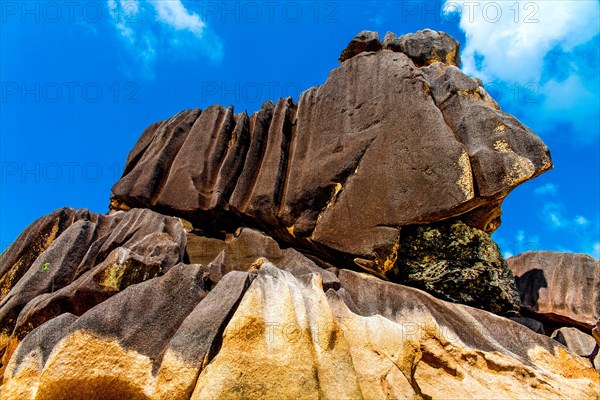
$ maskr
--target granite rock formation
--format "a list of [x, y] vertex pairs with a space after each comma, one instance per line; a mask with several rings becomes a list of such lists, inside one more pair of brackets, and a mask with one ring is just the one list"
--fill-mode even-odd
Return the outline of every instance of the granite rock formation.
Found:
[[[63, 208], [34, 222], [0, 257], [0, 400], [243, 399], [364, 399], [597, 398], [600, 394], [592, 340], [598, 341], [597, 260], [558, 254], [514, 257], [506, 263], [489, 234], [499, 227], [502, 201], [514, 187], [552, 167], [548, 149], [532, 131], [499, 109], [477, 80], [460, 73], [459, 43], [444, 33], [427, 30], [399, 37], [388, 32], [382, 44], [377, 33], [364, 31], [352, 40], [325, 84], [305, 91], [297, 104], [289, 98], [266, 103], [253, 115], [220, 106], [185, 111], [148, 127], [130, 152], [122, 178], [114, 185], [109, 214]], [[567, 307], [559, 307], [559, 295], [531, 294], [541, 281], [527, 278], [540, 269], [549, 293], [565, 293], [564, 277], [572, 288]]]
[[[550, 169], [552, 165], [548, 149], [534, 133], [510, 115], [503, 113], [478, 81], [465, 75], [458, 69], [458, 43], [444, 34], [425, 31], [388, 41], [384, 49], [376, 33], [361, 32], [343, 52], [341, 65], [332, 71], [324, 85], [303, 92], [297, 105], [291, 98], [265, 103], [259, 111], [250, 116], [244, 112], [236, 114], [233, 107], [212, 106], [204, 110], [189, 110], [147, 128], [129, 155], [123, 176], [113, 187], [111, 208], [125, 210], [134, 207], [142, 207], [189, 220], [193, 225], [219, 232], [229, 232], [241, 225], [261, 229], [280, 242], [316, 254], [323, 260], [357, 265], [384, 278], [390, 278], [398, 253], [398, 246], [403, 227], [418, 224], [423, 225], [450, 218], [460, 218], [466, 225], [491, 233], [499, 226], [501, 200], [517, 185]], [[428, 54], [427, 63], [420, 60]]]
[[210, 281], [210, 274], [204, 266], [177, 264], [164, 275], [127, 288], [79, 316], [65, 313], [38, 327], [27, 336], [15, 352], [6, 370], [2, 399], [100, 399], [329, 398], [405, 398], [558, 397], [591, 398], [597, 394], [596, 373], [585, 359], [569, 352], [556, 341], [537, 334], [514, 322], [484, 311], [439, 300], [421, 291], [348, 270], [337, 270], [338, 289], [324, 289], [320, 267], [309, 273], [282, 270], [262, 257], [243, 271], [231, 271], [214, 283]]
[[590, 331], [596, 324], [600, 316], [600, 261], [588, 255], [541, 251], [524, 253], [507, 260], [508, 265], [516, 277], [517, 287], [519, 291], [524, 313], [549, 324], [564, 324]]
[[583, 357], [589, 358], [596, 370], [600, 372], [600, 353], [598, 348], [598, 344], [592, 336], [585, 333], [576, 328], [568, 327], [562, 327], [552, 333], [551, 337], [555, 340], [567, 347], [570, 351]]
[[80, 315], [126, 287], [160, 275], [182, 260], [185, 252], [186, 236], [182, 225], [176, 218], [164, 216], [147, 209], [140, 209], [108, 215], [100, 215], [83, 210], [63, 208], [34, 222], [0, 258], [1, 278], [8, 292], [0, 298], [0, 350], [3, 354], [1, 366], [3, 370], [15, 347], [30, 331], [45, 322], [66, 312]]

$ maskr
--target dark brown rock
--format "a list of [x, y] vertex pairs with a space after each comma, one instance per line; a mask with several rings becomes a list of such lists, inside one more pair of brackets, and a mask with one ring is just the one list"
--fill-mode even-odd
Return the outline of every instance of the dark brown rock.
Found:
[[[331, 73], [326, 83], [303, 93], [297, 106], [290, 98], [264, 104], [260, 111], [250, 116], [219, 106], [181, 113], [170, 120], [154, 126], [155, 134], [144, 133], [139, 145], [133, 150], [123, 177], [113, 188], [112, 208], [146, 207], [190, 220], [194, 229], [215, 237], [226, 236], [242, 225], [258, 229], [279, 241], [337, 266], [357, 266], [387, 279], [398, 257], [397, 251], [403, 227], [458, 217], [469, 226], [491, 233], [499, 226], [502, 200], [517, 185], [552, 168], [548, 149], [535, 134], [509, 115], [502, 113], [477, 80], [467, 77], [456, 68], [458, 47], [454, 40], [443, 33], [423, 31], [397, 39], [391, 34], [386, 35], [386, 47], [404, 46], [401, 52], [382, 50], [376, 33], [361, 32], [344, 53], [348, 58]], [[205, 264], [210, 257], [196, 258], [192, 245], [187, 255]]]
[[510, 317], [510, 319], [518, 323], [527, 327], [533, 331], [541, 334], [546, 335], [546, 332], [544, 327], [542, 323], [541, 322], [534, 319], [520, 316], [518, 317]]
[[594, 327], [600, 315], [600, 261], [587, 255], [545, 251], [524, 253], [507, 260], [509, 268], [513, 271], [520, 296], [524, 314], [528, 314], [539, 320], [590, 330]]
[[[147, 128], [143, 133], [140, 141], [129, 154], [123, 176], [117, 185], [112, 188], [115, 196], [111, 201], [111, 207], [126, 209], [155, 203], [161, 188], [167, 179], [170, 168], [176, 156], [194, 124], [200, 115], [202, 110], [185, 110], [168, 120], [160, 123], [156, 123]], [[121, 187], [127, 187], [127, 205], [117, 203]], [[153, 193], [156, 197], [147, 198], [149, 193]]]
[[[25, 266], [24, 261], [14, 262], [14, 254], [22, 254], [22, 260], [31, 260], [31, 253], [13, 250], [22, 249], [29, 243], [34, 250], [38, 239], [46, 231], [47, 224], [34, 223], [33, 228], [40, 230], [37, 234], [31, 229], [17, 240], [2, 259], [6, 264], [0, 266], [10, 274], [11, 268], [27, 269], [18, 281], [10, 280], [12, 287], [9, 293], [0, 302], [0, 345], [4, 356], [3, 367], [10, 356], [16, 344], [34, 328], [62, 313], [68, 312], [80, 315], [126, 287], [163, 274], [171, 267], [183, 260], [185, 249], [185, 232], [181, 223], [178, 219], [161, 215], [146, 209], [136, 209], [126, 212], [117, 212], [107, 216], [90, 213], [86, 210], [62, 209], [39, 221], [49, 221], [54, 227], [49, 246], [39, 254], [31, 264]], [[61, 232], [61, 224], [65, 220], [71, 224]]]
[[[482, 197], [503, 198], [517, 185], [536, 176], [552, 167], [549, 150], [530, 129], [522, 124], [512, 116], [502, 112], [497, 104], [483, 88], [481, 81], [464, 75], [458, 68], [440, 63], [422, 69], [429, 83], [432, 97], [443, 114], [445, 121], [468, 151], [478, 195]], [[494, 231], [499, 225], [499, 221], [493, 221], [491, 226], [482, 227], [487, 231]]]
[[89, 219], [90, 216], [87, 210], [77, 210], [70, 208], [61, 208], [48, 215], [40, 218], [34, 222], [24, 230], [9, 248], [0, 255], [0, 301], [4, 298], [12, 288], [23, 276], [38, 256], [45, 251], [59, 235], [72, 224], [80, 219]]
[[348, 44], [347, 48], [343, 50], [338, 60], [341, 63], [363, 52], [376, 52], [383, 48], [379, 38], [379, 34], [377, 32], [369, 31], [362, 31], [352, 39], [352, 41]]
[[103, 337], [116, 338], [123, 347], [133, 349], [148, 356], [159, 365], [162, 352], [181, 324], [207, 293], [206, 283], [208, 274], [203, 266], [179, 264], [172, 268], [163, 276], [130, 287], [98, 305], [87, 312], [71, 325], [68, 332], [81, 331], [91, 332]]
[[[352, 56], [332, 71], [326, 83], [303, 93], [297, 106], [290, 98], [265, 103], [260, 111], [251, 116], [218, 106], [181, 113], [170, 120], [149, 128], [132, 152], [123, 177], [113, 188], [112, 209], [140, 206], [188, 219], [195, 228], [215, 236], [231, 233], [241, 225], [261, 230], [278, 240], [315, 255], [325, 262], [349, 266], [356, 258], [359, 266], [380, 276], [386, 276], [393, 266], [402, 226], [428, 223], [459, 216], [468, 225], [491, 233], [499, 226], [502, 200], [517, 185], [551, 168], [548, 150], [538, 137], [512, 117], [501, 112], [477, 80], [465, 76], [447, 60], [422, 68], [404, 53], [381, 50], [376, 33], [361, 33], [345, 53]], [[397, 40], [409, 47], [408, 53], [417, 60], [419, 53], [432, 52], [430, 62], [443, 53], [445, 58], [456, 48], [454, 40], [442, 33], [425, 31], [397, 39], [387, 34], [386, 47], [393, 49]], [[430, 47], [420, 44], [431, 40]]]
[[29, 301], [20, 313], [16, 323], [13, 335], [20, 340], [30, 331], [32, 327], [36, 327], [62, 313], [67, 312], [80, 315], [127, 287], [147, 280], [163, 274], [164, 271], [159, 260], [154, 260], [150, 257], [141, 256], [124, 247], [119, 247], [111, 252], [105, 260], [82, 275], [66, 286], [54, 292], [42, 294]]
[[0, 328], [3, 335], [11, 334], [19, 314], [29, 301], [39, 295], [52, 292], [69, 284], [73, 279], [79, 266], [84, 259], [92, 243], [96, 225], [89, 221], [79, 220], [68, 228], [37, 258], [24, 275], [13, 287], [6, 297], [0, 303]]

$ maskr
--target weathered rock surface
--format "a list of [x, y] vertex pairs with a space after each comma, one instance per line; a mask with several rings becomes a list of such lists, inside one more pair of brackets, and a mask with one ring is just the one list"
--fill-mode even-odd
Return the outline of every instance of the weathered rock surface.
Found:
[[24, 231], [21, 234], [9, 248], [0, 255], [0, 300], [5, 298], [12, 288], [28, 270], [31, 265], [40, 254], [44, 252], [61, 233], [77, 220], [82, 219], [89, 219], [90, 215], [86, 210], [79, 211], [69, 208], [62, 208], [46, 216], [40, 218], [33, 223]]
[[596, 369], [600, 371], [600, 356], [598, 353], [597, 343], [592, 336], [582, 332], [578, 328], [563, 327], [553, 332], [551, 336], [552, 338], [565, 346], [574, 353], [586, 358], [589, 358], [591, 363], [595, 366]]
[[363, 31], [356, 35], [349, 44], [346, 49], [345, 48], [337, 61], [343, 62], [363, 52], [376, 52], [382, 49], [382, 44], [380, 41], [378, 32], [367, 31]]
[[[518, 285], [489, 234], [499, 226], [501, 201], [514, 187], [552, 167], [548, 150], [535, 134], [499, 108], [477, 81], [460, 73], [459, 44], [445, 33], [427, 30], [397, 38], [388, 32], [382, 44], [377, 33], [364, 31], [352, 40], [324, 85], [306, 90], [297, 104], [290, 98], [267, 102], [253, 115], [220, 106], [185, 111], [147, 128], [129, 155], [122, 179], [114, 185], [109, 215], [64, 208], [34, 222], [0, 258], [0, 400], [243, 399], [362, 399], [599, 398], [599, 376], [590, 363], [598, 346], [587, 354], [593, 336], [598, 342], [598, 261], [574, 257], [572, 270], [556, 267], [554, 255], [532, 270], [527, 254], [511, 259]], [[539, 274], [541, 270], [551, 296], [531, 295], [540, 285]], [[591, 336], [561, 327], [562, 323], [588, 330], [596, 324]], [[558, 292], [573, 306], [560, 308]], [[513, 312], [519, 307], [517, 286], [523, 298], [520, 316]], [[560, 327], [553, 340], [546, 334]], [[595, 306], [583, 303], [593, 297]]]
[[448, 221], [422, 226], [403, 227], [396, 265], [393, 271], [394, 280], [405, 284], [423, 289], [443, 299], [489, 310], [495, 313], [503, 313], [519, 310], [519, 294], [517, 293], [513, 276], [508, 269], [498, 247], [488, 235], [459, 221]]
[[64, 314], [39, 327], [24, 339], [7, 368], [1, 398], [42, 399], [97, 399], [332, 398], [532, 398], [566, 397], [591, 398], [597, 395], [597, 375], [586, 360], [566, 351], [560, 344], [507, 319], [479, 310], [438, 300], [420, 291], [347, 270], [339, 270], [341, 289], [324, 291], [318, 274], [295, 276], [264, 260], [259, 263], [258, 276], [238, 271], [227, 273], [207, 296], [205, 283], [206, 271], [199, 266], [181, 264], [170, 269], [166, 275], [129, 287], [79, 317]]
[[296, 105], [290, 98], [265, 103], [255, 114], [235, 113], [232, 107], [211, 106], [205, 110], [189, 110], [148, 127], [129, 156], [123, 176], [114, 186], [111, 207], [115, 209], [142, 207], [187, 219], [197, 228], [215, 233], [232, 232], [240, 226], [254, 227], [295, 248], [312, 252], [326, 262], [350, 264], [357, 258], [371, 272], [387, 277], [394, 266], [402, 227], [458, 217], [468, 225], [490, 233], [499, 226], [502, 200], [517, 185], [550, 169], [552, 165], [548, 149], [534, 133], [510, 115], [503, 113], [478, 81], [459, 72], [458, 43], [445, 34], [428, 30], [395, 39], [389, 34], [383, 50], [376, 32], [361, 32], [343, 53], [341, 65], [332, 71], [324, 85], [306, 90]]
[[516, 282], [520, 295], [524, 312], [539, 320], [548, 322], [574, 326], [590, 331], [596, 324], [600, 316], [600, 261], [587, 255], [544, 251], [523, 253], [507, 260], [508, 265], [516, 277]]
[[436, 62], [440, 62], [455, 66], [460, 68], [460, 43], [444, 32], [439, 32], [428, 29], [424, 29], [413, 34], [407, 34], [398, 38], [394, 33], [388, 32], [385, 36], [383, 43], [383, 48], [406, 54], [418, 67], [427, 66]]
[[561, 343], [575, 353], [583, 357], [587, 357], [593, 352], [596, 342], [593, 337], [582, 332], [576, 328], [565, 327], [554, 331], [551, 337], [555, 340]]
[[[37, 326], [65, 312], [80, 315], [124, 288], [162, 274], [183, 259], [186, 241], [185, 232], [182, 225], [176, 218], [163, 216], [150, 210], [137, 209], [106, 216], [67, 208], [59, 210], [37, 221], [21, 235], [2, 257], [4, 264], [0, 264], [0, 270], [5, 272], [2, 278], [11, 289], [0, 302], [0, 337], [1, 351], [4, 355], [0, 366], [2, 371], [18, 342]], [[44, 236], [49, 226], [52, 233], [48, 236]]]

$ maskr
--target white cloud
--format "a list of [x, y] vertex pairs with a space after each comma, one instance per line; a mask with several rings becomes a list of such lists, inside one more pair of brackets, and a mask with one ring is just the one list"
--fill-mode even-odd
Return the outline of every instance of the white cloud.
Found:
[[573, 252], [572, 248], [577, 252], [585, 253], [598, 258], [598, 247], [600, 236], [600, 222], [597, 214], [595, 218], [589, 218], [582, 215], [569, 216], [564, 204], [558, 201], [544, 203], [542, 208], [541, 217], [543, 222], [552, 230], [570, 243], [568, 246], [558, 246], [556, 250]]
[[523, 242], [525, 238], [525, 235], [523, 230], [519, 230], [516, 235], [515, 238], [517, 242]]
[[[460, 27], [466, 33], [467, 44], [462, 53], [465, 72], [478, 75], [485, 80], [493, 79], [527, 81], [540, 81], [544, 66], [544, 59], [549, 52], [557, 46], [565, 51], [571, 51], [575, 47], [587, 42], [598, 33], [598, 6], [596, 1], [561, 1], [543, 2], [520, 1], [502, 2], [446, 1], [445, 10], [448, 14], [461, 10]], [[483, 65], [478, 65], [477, 55], [485, 58]], [[460, 9], [455, 6], [460, 5]]]
[[107, 4], [111, 17], [111, 21], [122, 39], [130, 57], [137, 63], [130, 68], [136, 73], [140, 71], [143, 76], [150, 79], [154, 78], [154, 66], [159, 57], [164, 59], [205, 57], [214, 62], [220, 61], [223, 56], [223, 47], [220, 38], [212, 32], [198, 14], [188, 10], [181, 0], [150, 0], [141, 2], [137, 0], [107, 0]]
[[200, 38], [202, 37], [202, 32], [205, 26], [205, 24], [197, 14], [188, 12], [180, 0], [172, 0], [168, 1], [160, 0], [150, 0], [157, 12], [157, 16], [158, 20], [169, 25], [178, 30], [188, 30]]
[[[460, 14], [459, 26], [465, 32], [466, 43], [461, 53], [464, 72], [481, 78], [486, 83], [503, 88], [502, 99], [507, 103], [513, 99], [515, 87], [522, 90], [515, 109], [526, 108], [528, 116], [541, 129], [553, 128], [558, 124], [567, 124], [577, 135], [579, 139], [598, 138], [598, 109], [600, 105], [600, 96], [598, 92], [598, 42], [600, 6], [596, 0], [568, 1], [512, 1], [508, 2], [472, 1], [445, 1], [446, 14]], [[525, 103], [525, 94], [533, 103]]]
[[543, 185], [538, 187], [534, 190], [534, 193], [540, 195], [555, 195], [558, 193], [557, 189], [557, 185], [556, 185], [552, 183], [547, 183]]
[[593, 257], [598, 258], [600, 258], [600, 242], [595, 242], [592, 247], [592, 251], [590, 253]]

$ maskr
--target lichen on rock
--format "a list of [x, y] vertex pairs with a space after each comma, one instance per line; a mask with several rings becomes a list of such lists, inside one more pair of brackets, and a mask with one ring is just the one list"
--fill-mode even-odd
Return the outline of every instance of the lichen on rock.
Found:
[[468, 226], [458, 219], [425, 225], [403, 227], [397, 261], [390, 278], [396, 282], [420, 288], [440, 298], [450, 301], [465, 304], [500, 314], [505, 314], [518, 311], [520, 302], [513, 275], [509, 269], [496, 243], [484, 232]]

